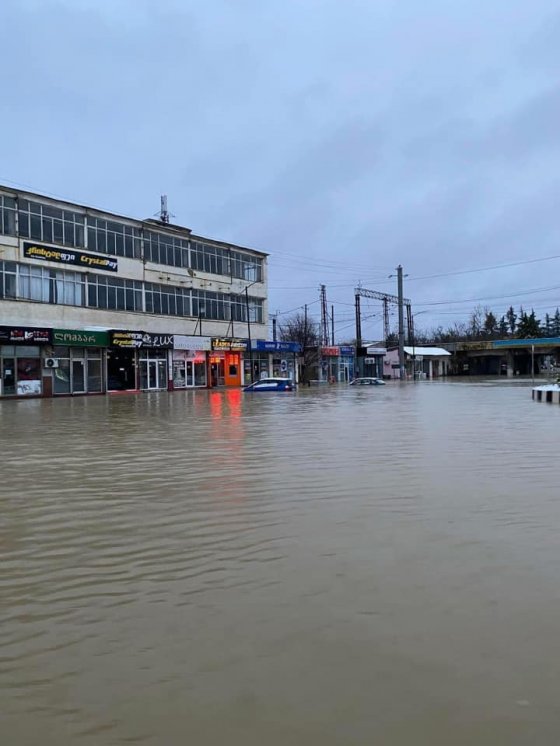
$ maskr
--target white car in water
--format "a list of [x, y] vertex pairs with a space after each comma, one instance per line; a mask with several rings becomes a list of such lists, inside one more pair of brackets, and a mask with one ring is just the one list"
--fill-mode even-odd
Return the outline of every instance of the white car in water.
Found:
[[376, 386], [385, 385], [385, 381], [381, 378], [369, 377], [364, 377], [360, 378], [357, 378], [351, 381], [349, 385], [354, 386]]

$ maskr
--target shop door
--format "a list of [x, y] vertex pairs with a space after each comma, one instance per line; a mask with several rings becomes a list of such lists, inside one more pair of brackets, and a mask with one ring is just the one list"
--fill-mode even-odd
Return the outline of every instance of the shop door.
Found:
[[145, 362], [147, 371], [146, 375], [146, 379], [145, 388], [149, 390], [158, 388], [157, 383], [157, 360], [149, 360]]
[[72, 359], [72, 393], [86, 393], [85, 370], [85, 361], [82, 359]]
[[107, 386], [108, 390], [134, 390], [136, 386], [135, 353], [130, 350], [109, 350], [107, 358]]
[[1, 379], [0, 394], [7, 396], [16, 394], [15, 371], [15, 358], [0, 358], [0, 373], [2, 377]]
[[224, 370], [225, 374], [225, 386], [241, 386], [240, 354], [236, 353], [226, 353]]
[[157, 365], [156, 370], [156, 388], [161, 389], [167, 389], [167, 367], [165, 359], [159, 359], [155, 361]]
[[140, 361], [140, 372], [141, 388], [144, 390], [154, 390], [166, 388], [166, 361], [162, 359], [149, 359]]
[[186, 380], [185, 385], [188, 387], [192, 387], [195, 385], [194, 378], [194, 366], [192, 361], [186, 361]]

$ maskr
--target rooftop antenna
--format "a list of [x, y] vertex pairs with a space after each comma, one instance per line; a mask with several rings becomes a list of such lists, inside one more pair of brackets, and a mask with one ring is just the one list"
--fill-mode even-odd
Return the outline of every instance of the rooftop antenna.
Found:
[[162, 223], [169, 224], [170, 220], [170, 215], [167, 208], [167, 195], [161, 195], [161, 203], [160, 214], [159, 216]]

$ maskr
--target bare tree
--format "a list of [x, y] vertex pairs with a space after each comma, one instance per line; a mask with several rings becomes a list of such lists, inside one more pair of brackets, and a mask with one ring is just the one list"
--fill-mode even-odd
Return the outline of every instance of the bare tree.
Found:
[[311, 379], [314, 366], [318, 365], [319, 328], [318, 324], [307, 316], [301, 313], [297, 313], [289, 317], [279, 325], [278, 331], [280, 340], [299, 343], [302, 351], [301, 354], [303, 361], [301, 376], [301, 382], [306, 383]]

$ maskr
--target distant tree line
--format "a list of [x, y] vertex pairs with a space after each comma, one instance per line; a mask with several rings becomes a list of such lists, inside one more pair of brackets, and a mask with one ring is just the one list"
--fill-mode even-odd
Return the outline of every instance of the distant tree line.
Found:
[[455, 322], [447, 328], [440, 326], [428, 332], [415, 330], [415, 343], [438, 342], [449, 342], [461, 340], [474, 341], [513, 338], [560, 337], [560, 309], [557, 308], [552, 316], [548, 313], [540, 320], [532, 308], [529, 314], [522, 306], [517, 313], [511, 305], [504, 314], [499, 317], [488, 307], [477, 306], [471, 313], [467, 322]]

